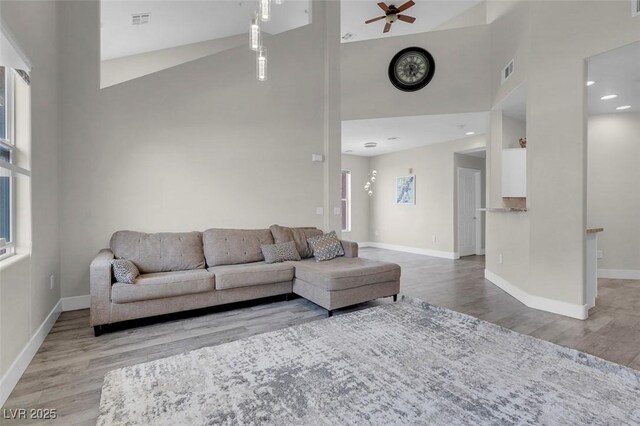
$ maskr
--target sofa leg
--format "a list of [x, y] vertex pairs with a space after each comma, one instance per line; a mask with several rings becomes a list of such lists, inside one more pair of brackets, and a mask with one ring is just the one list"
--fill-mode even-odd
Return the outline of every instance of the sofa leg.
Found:
[[286, 293], [288, 294], [285, 294], [285, 301], [289, 301], [290, 297], [290, 293]]
[[329, 310], [327, 311], [328, 317], [332, 317], [333, 313], [333, 310]]
[[95, 337], [97, 337], [101, 335], [103, 331], [102, 326], [100, 325], [96, 326], [94, 326], [94, 333]]
[[396, 302], [397, 302], [397, 296], [399, 295], [396, 294], [394, 295], [393, 296], [393, 301]]

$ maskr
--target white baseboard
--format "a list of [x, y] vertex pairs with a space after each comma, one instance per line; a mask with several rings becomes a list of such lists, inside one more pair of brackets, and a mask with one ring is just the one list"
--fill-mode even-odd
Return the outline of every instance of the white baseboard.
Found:
[[391, 250], [424, 255], [448, 259], [459, 259], [459, 254], [455, 252], [448, 252], [444, 251], [420, 248], [391, 244], [376, 242], [362, 242], [364, 243], [359, 243], [359, 247], [370, 247]]
[[86, 309], [90, 307], [90, 295], [82, 295], [84, 296], [69, 297], [65, 297], [61, 299], [62, 305], [62, 312], [77, 310]]
[[3, 406], [10, 394], [35, 355], [56, 321], [62, 310], [62, 299], [54, 307], [50, 313], [30, 339], [4, 375], [0, 380], [0, 407]]
[[598, 269], [598, 278], [620, 279], [635, 280], [640, 280], [640, 270], [630, 270], [608, 269]]
[[574, 318], [583, 320], [588, 317], [588, 305], [579, 305], [538, 296], [532, 295], [519, 288], [491, 271], [485, 269], [485, 278], [496, 285], [509, 294], [527, 306], [531, 308], [558, 314]]

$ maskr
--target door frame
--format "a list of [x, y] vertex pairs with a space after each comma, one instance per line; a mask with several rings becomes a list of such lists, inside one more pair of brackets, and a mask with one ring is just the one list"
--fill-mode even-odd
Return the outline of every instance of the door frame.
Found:
[[474, 177], [474, 188], [476, 213], [474, 226], [475, 230], [475, 255], [482, 255], [482, 212], [477, 210], [481, 208], [482, 202], [481, 180], [482, 182], [481, 170], [462, 167], [457, 167], [457, 169], [456, 208], [457, 229], [456, 231], [458, 236], [457, 241], [457, 252], [460, 253], [460, 204], [459, 202], [461, 183], [460, 175], [462, 170], [472, 172]]

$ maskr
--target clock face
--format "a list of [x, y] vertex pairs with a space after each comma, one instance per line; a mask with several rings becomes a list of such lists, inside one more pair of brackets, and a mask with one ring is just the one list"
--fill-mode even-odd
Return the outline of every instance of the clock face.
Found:
[[404, 49], [395, 55], [389, 66], [389, 77], [393, 85], [399, 89], [405, 91], [416, 91], [426, 86], [432, 80], [435, 70], [435, 64], [432, 56], [426, 50], [416, 47], [412, 47]]

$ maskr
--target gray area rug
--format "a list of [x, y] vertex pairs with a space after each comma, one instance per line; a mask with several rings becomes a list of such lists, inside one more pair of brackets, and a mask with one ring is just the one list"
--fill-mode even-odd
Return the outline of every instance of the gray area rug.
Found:
[[597, 425], [640, 424], [640, 373], [586, 354], [520, 334], [457, 312], [409, 299], [400, 302], [351, 313], [184, 354], [108, 372], [103, 385], [98, 425], [284, 424], [422, 424], [455, 425], [502, 424]]

